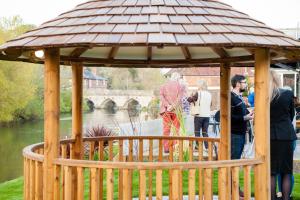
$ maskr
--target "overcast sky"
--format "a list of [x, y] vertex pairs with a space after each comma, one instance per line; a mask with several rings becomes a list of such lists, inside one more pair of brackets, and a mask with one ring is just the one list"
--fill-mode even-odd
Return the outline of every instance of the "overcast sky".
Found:
[[[285, 1], [277, 0], [220, 0], [231, 5], [236, 9], [240, 11], [244, 12], [248, 14], [252, 17], [265, 23], [270, 26], [274, 28], [295, 28], [300, 21], [300, 0], [283, 0]], [[0, 13], [0, 17], [10, 17], [16, 15], [20, 15], [26, 23], [38, 25], [57, 16], [63, 12], [67, 11], [73, 8], [80, 3], [86, 2], [88, 0], [1, 0]]]

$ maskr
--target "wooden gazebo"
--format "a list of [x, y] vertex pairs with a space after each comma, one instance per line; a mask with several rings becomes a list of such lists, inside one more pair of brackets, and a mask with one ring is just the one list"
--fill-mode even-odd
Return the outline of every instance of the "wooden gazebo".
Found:
[[[280, 62], [299, 59], [300, 43], [254, 19], [217, 0], [92, 0], [82, 4], [33, 30], [28, 32], [13, 40], [9, 41], [0, 47], [0, 59], [5, 60], [41, 63], [45, 64], [45, 131], [43, 144], [35, 144], [24, 149], [24, 199], [83, 199], [85, 192], [89, 191], [88, 199], [132, 199], [132, 178], [135, 172], [139, 174], [139, 199], [155, 196], [162, 200], [163, 190], [167, 186], [170, 199], [182, 199], [183, 191], [184, 171], [188, 171], [188, 195], [191, 200], [198, 194], [200, 199], [213, 199], [212, 176], [213, 169], [218, 169], [218, 195], [220, 200], [239, 199], [239, 170], [241, 166], [244, 170], [244, 183], [245, 199], [251, 199], [251, 168], [254, 168], [255, 185], [254, 192], [256, 200], [270, 200], [269, 105], [269, 70], [271, 62]], [[82, 137], [82, 65], [90, 66], [129, 67], [198, 67], [215, 66], [221, 68], [221, 139], [185, 137], [115, 137], [86, 139]], [[254, 63], [255, 67], [255, 154], [255, 159], [237, 160], [230, 160], [230, 66], [243, 66]], [[60, 87], [59, 77], [61, 64], [72, 66], [73, 75], [72, 116], [72, 140], [59, 141], [59, 107]], [[179, 141], [179, 158], [175, 161], [172, 147], [166, 161], [162, 148], [162, 139]], [[200, 142], [209, 141], [209, 154], [204, 154], [200, 149], [196, 159], [193, 155], [192, 143], [196, 140]], [[183, 160], [183, 141], [189, 141], [189, 162]], [[214, 160], [213, 143], [219, 143], [219, 158]], [[88, 159], [83, 154], [83, 147], [85, 143], [90, 146]], [[88, 187], [84, 187], [84, 171], [89, 171]], [[169, 171], [168, 184], [164, 184], [164, 171]], [[133, 152], [133, 142], [138, 141], [138, 152]], [[94, 160], [94, 154], [98, 154], [98, 160]], [[150, 149], [145, 151], [145, 142]], [[114, 157], [116, 148], [119, 155]], [[159, 151], [153, 150], [156, 145]], [[117, 198], [114, 192], [118, 193]]]

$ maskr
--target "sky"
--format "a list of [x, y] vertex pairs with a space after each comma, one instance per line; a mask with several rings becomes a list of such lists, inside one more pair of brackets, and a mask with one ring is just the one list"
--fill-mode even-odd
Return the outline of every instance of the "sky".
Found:
[[[298, 23], [300, 24], [300, 0], [219, 0], [231, 5], [236, 9], [243, 12], [248, 14], [252, 17], [267, 24], [268, 25], [274, 28], [296, 28]], [[73, 9], [76, 5], [88, 1], [86, 0], [8, 0], [6, 1], [2, 0], [0, 8], [0, 17], [11, 17], [17, 15], [21, 16], [25, 23], [39, 25], [44, 22], [52, 19], [64, 12]]]

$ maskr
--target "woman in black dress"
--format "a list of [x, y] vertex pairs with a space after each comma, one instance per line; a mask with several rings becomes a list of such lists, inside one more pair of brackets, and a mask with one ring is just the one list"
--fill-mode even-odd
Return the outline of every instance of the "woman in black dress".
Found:
[[289, 90], [279, 89], [279, 82], [275, 72], [271, 72], [270, 83], [271, 94], [270, 115], [270, 125], [271, 153], [271, 190], [272, 200], [276, 200], [276, 175], [281, 174], [282, 180], [282, 200], [290, 200], [291, 176], [293, 172], [293, 141], [297, 139], [293, 126], [292, 122], [295, 114], [293, 96], [293, 92]]

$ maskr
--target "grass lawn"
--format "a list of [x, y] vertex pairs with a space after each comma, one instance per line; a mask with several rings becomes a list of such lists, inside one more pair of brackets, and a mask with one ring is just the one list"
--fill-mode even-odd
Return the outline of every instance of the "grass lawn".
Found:
[[[3, 200], [22, 200], [23, 198], [23, 178], [19, 178], [14, 180], [3, 183], [0, 184], [0, 199]], [[300, 174], [295, 174], [295, 184], [293, 194], [294, 199], [300, 200]], [[133, 195], [134, 197], [138, 197], [138, 179], [138, 174], [136, 170], [133, 174]], [[168, 172], [164, 170], [163, 177], [163, 194], [166, 195], [168, 194]], [[187, 171], [184, 171], [183, 178], [184, 176], [183, 187], [184, 194], [188, 194], [188, 175]], [[85, 192], [86, 190], [85, 196], [87, 200], [88, 198], [88, 192], [89, 183], [88, 179], [89, 173], [85, 172]], [[217, 194], [218, 185], [217, 178], [217, 173], [215, 170], [214, 175], [213, 186], [214, 194]], [[118, 172], [116, 170], [115, 173], [115, 179], [114, 183], [115, 191], [117, 191], [118, 184], [117, 179]], [[153, 173], [153, 194], [155, 194], [155, 173]], [[243, 185], [243, 178], [241, 173], [240, 175], [240, 183], [242, 187]], [[116, 200], [118, 196], [118, 194], [119, 193], [115, 192], [114, 196]], [[252, 173], [252, 194], [253, 192], [253, 175]], [[104, 187], [104, 194], [106, 197], [106, 187]], [[196, 178], [196, 187], [198, 183], [198, 178]], [[198, 174], [195, 175], [198, 176]], [[196, 193], [197, 195], [197, 190]]]

